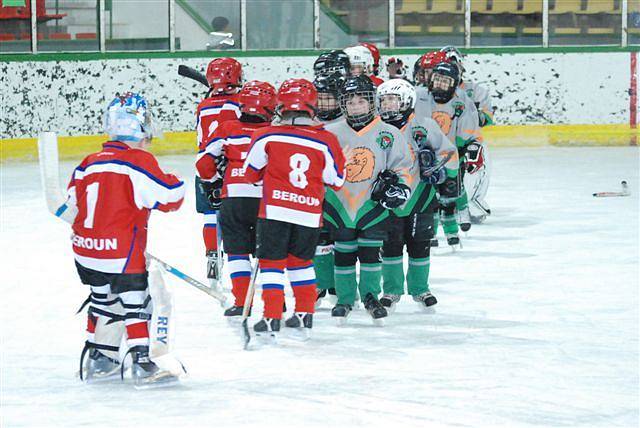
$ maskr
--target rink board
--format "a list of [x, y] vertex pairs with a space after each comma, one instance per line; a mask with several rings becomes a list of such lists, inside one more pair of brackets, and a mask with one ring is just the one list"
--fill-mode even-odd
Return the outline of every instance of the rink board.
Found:
[[[492, 147], [534, 147], [551, 145], [558, 146], [622, 146], [637, 145], [639, 131], [624, 124], [622, 125], [527, 125], [495, 126], [483, 129], [483, 137]], [[188, 154], [197, 152], [196, 137], [195, 132], [166, 132], [163, 140], [153, 141], [151, 151], [158, 155]], [[106, 141], [106, 135], [90, 135], [88, 136], [59, 136], [60, 155], [61, 159], [77, 159], [99, 149], [101, 143]], [[0, 139], [0, 159], [3, 163], [9, 161], [32, 161], [37, 159], [37, 147], [36, 138]]]

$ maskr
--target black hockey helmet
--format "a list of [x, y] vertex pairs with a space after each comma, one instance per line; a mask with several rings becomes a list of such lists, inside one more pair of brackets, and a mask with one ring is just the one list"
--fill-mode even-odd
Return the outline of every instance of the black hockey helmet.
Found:
[[[344, 116], [348, 124], [353, 127], [364, 127], [374, 119], [376, 110], [375, 98], [376, 92], [376, 87], [369, 77], [365, 75], [359, 75], [346, 78], [340, 89], [339, 100], [340, 107]], [[352, 99], [357, 96], [364, 98], [368, 103], [368, 109], [355, 112], [354, 109], [357, 110], [357, 106], [352, 105]], [[352, 112], [349, 111], [351, 107]]]
[[345, 77], [350, 74], [350, 67], [351, 69], [349, 58], [345, 52], [341, 50], [330, 50], [332, 51], [322, 53], [316, 60], [313, 67], [315, 77], [331, 75], [337, 73]]
[[337, 118], [342, 114], [338, 100], [340, 88], [344, 82], [345, 78], [338, 72], [337, 72], [327, 76], [317, 76], [313, 83], [317, 90], [318, 94], [318, 99], [317, 116], [320, 120], [327, 121], [333, 120]]
[[460, 83], [460, 72], [456, 64], [443, 62], [434, 67], [429, 79], [428, 88], [437, 103], [444, 104], [451, 100], [456, 90]]

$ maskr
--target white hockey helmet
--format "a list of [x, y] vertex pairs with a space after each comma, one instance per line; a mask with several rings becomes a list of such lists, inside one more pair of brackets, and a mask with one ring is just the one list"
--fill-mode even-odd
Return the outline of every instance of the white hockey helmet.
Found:
[[387, 80], [377, 88], [376, 96], [377, 100], [378, 112], [381, 118], [385, 121], [394, 121], [400, 119], [415, 108], [416, 100], [416, 92], [414, 87], [410, 83], [403, 79], [395, 79]]
[[465, 69], [463, 63], [463, 59], [464, 55], [454, 46], [449, 45], [440, 49], [440, 51], [446, 54], [447, 59], [456, 64], [458, 66], [461, 76]]
[[352, 75], [358, 75], [363, 74], [369, 76], [373, 74], [374, 59], [369, 49], [364, 46], [359, 45], [345, 48], [344, 51], [348, 56], [350, 61]]

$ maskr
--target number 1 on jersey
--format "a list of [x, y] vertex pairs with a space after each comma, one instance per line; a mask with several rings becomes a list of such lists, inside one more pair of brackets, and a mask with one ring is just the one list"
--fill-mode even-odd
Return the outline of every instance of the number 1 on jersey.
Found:
[[292, 185], [298, 188], [303, 189], [307, 187], [308, 183], [305, 173], [310, 168], [310, 162], [309, 158], [305, 155], [300, 153], [296, 153], [290, 157], [290, 166], [292, 170], [289, 175], [289, 178]]
[[98, 198], [99, 187], [99, 183], [95, 183], [89, 184], [86, 188], [86, 197], [87, 211], [86, 215], [83, 226], [88, 229], [92, 229], [94, 221], [95, 210]]

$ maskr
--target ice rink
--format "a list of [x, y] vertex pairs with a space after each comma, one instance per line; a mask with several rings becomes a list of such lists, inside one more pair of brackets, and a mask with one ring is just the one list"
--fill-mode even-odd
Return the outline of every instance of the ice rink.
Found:
[[[227, 426], [330, 427], [354, 426], [419, 427], [446, 426], [639, 426], [639, 153], [637, 148], [546, 148], [492, 150], [493, 176], [488, 199], [494, 212], [485, 224], [473, 227], [463, 241], [463, 251], [438, 250], [431, 258], [431, 289], [439, 301], [436, 314], [426, 314], [406, 296], [384, 327], [374, 327], [363, 309], [354, 312], [347, 327], [335, 327], [326, 305], [317, 313], [311, 341], [243, 352], [239, 334], [225, 322], [218, 302], [169, 275], [165, 279], [174, 293], [177, 318], [176, 353], [189, 371], [189, 377], [175, 387], [138, 392], [128, 383], [84, 385], [75, 376], [85, 335], [86, 316], [74, 314], [89, 292], [76, 276], [69, 239], [70, 228], [47, 212], [41, 192], [37, 163], [2, 165], [1, 239], [3, 276], [0, 287], [1, 353], [1, 426], [6, 427], [60, 426], [149, 427]], [[200, 217], [194, 212], [192, 155], [160, 158], [162, 166], [179, 172], [188, 182], [188, 197], [179, 213], [153, 213], [150, 227], [149, 251], [195, 277], [205, 279]], [[631, 197], [593, 198], [593, 191], [619, 191], [622, 179], [629, 181]], [[66, 181], [75, 163], [64, 162], [60, 169]]]

